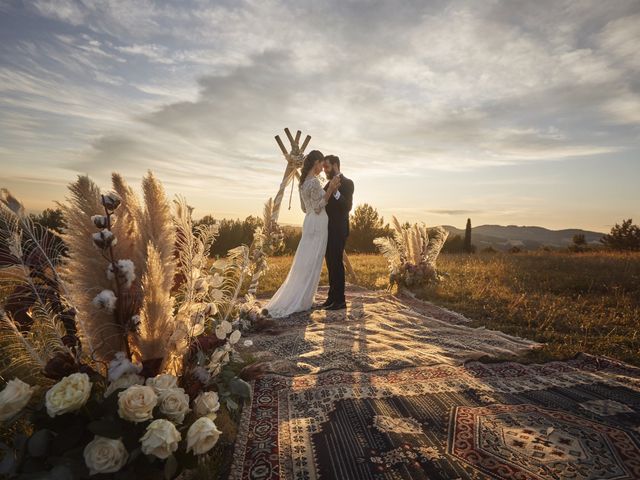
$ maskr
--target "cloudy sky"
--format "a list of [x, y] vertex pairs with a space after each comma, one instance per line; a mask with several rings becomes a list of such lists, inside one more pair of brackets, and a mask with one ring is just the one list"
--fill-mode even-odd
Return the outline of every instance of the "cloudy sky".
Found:
[[[66, 184], [79, 173], [87, 173], [107, 189], [110, 171], [120, 171], [134, 184], [150, 168], [163, 180], [170, 194], [183, 193], [196, 208], [195, 216], [242, 217], [260, 212], [264, 201], [275, 194], [285, 166], [273, 137], [286, 126], [312, 136], [311, 148], [341, 156], [344, 173], [356, 182], [355, 203], [372, 203], [386, 217], [462, 227], [469, 216], [475, 225], [488, 223], [587, 228], [603, 232], [625, 217], [640, 220], [640, 1], [514, 1], [255, 1], [42, 0], [30, 1], [0, 0], [0, 186], [7, 186], [34, 211], [65, 197]], [[296, 203], [280, 219], [294, 224], [302, 218]]]

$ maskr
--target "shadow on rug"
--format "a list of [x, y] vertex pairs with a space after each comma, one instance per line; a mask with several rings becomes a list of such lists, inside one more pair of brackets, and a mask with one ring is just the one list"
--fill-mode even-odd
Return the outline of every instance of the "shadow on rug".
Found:
[[606, 358], [582, 354], [567, 362], [527, 365], [509, 362], [494, 364], [470, 362], [462, 366], [439, 365], [391, 371], [358, 373], [332, 372], [294, 377], [269, 374], [255, 380], [252, 402], [244, 409], [234, 455], [231, 479], [337, 479], [341, 480], [424, 479], [580, 479], [640, 479], [640, 369]]
[[[349, 308], [345, 311], [332, 311], [319, 310], [299, 313], [283, 319], [273, 319], [272, 328], [247, 336], [255, 345], [250, 351], [265, 371], [283, 374], [304, 374], [336, 369], [348, 371], [366, 371], [440, 364], [460, 365], [467, 360], [484, 357], [517, 356], [541, 345], [535, 342], [482, 328], [472, 328], [465, 325], [469, 320], [462, 316], [432, 304], [409, 298], [400, 299], [387, 293], [349, 286], [347, 293]], [[324, 293], [321, 288], [319, 298]]]

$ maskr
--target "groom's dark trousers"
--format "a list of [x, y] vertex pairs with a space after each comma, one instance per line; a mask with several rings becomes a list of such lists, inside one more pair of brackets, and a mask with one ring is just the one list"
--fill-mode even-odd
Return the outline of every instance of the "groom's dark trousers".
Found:
[[345, 303], [345, 272], [343, 260], [343, 254], [345, 246], [349, 233], [349, 213], [352, 208], [354, 188], [354, 183], [342, 174], [339, 200], [332, 194], [326, 206], [326, 210], [328, 217], [328, 239], [325, 259], [327, 266], [329, 278], [329, 286], [328, 301], [335, 304]]

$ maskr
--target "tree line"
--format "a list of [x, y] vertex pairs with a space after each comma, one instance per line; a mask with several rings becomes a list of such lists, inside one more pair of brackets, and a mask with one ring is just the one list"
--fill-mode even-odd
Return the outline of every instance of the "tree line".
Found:
[[[373, 242], [376, 237], [393, 236], [391, 227], [373, 206], [365, 203], [356, 207], [350, 217], [350, 233], [346, 248], [347, 253], [374, 253], [378, 251]], [[216, 257], [225, 255], [227, 251], [242, 244], [248, 245], [252, 242], [255, 229], [262, 226], [263, 220], [256, 216], [249, 216], [244, 219], [217, 219], [210, 215], [205, 215], [193, 225], [214, 224], [218, 225], [219, 236], [211, 248], [210, 255]], [[640, 226], [633, 224], [632, 219], [624, 219], [621, 224], [615, 224], [609, 234], [603, 236], [601, 242], [605, 248], [618, 251], [640, 251]], [[460, 235], [449, 235], [442, 252], [455, 253], [463, 252], [470, 253], [476, 252], [471, 237], [471, 220], [468, 218], [464, 238]], [[48, 208], [39, 214], [31, 214], [32, 220], [60, 233], [65, 226], [64, 218], [61, 210]], [[284, 241], [284, 248], [281, 255], [289, 255], [295, 253], [302, 234], [300, 227], [283, 225]], [[574, 251], [586, 250], [586, 242], [582, 233], [573, 238], [573, 245], [569, 248]]]

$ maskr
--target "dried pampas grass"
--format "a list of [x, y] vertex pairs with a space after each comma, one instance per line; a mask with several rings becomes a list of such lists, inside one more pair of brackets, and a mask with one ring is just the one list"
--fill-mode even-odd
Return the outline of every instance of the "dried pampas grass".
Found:
[[166, 284], [166, 265], [162, 262], [161, 255], [154, 243], [149, 242], [147, 248], [146, 270], [142, 279], [142, 288], [143, 296], [142, 307], [140, 311], [140, 323], [138, 335], [135, 336], [135, 343], [143, 361], [166, 357], [166, 348], [169, 339], [175, 330], [175, 318], [173, 314], [173, 301], [170, 290], [162, 287]]
[[[68, 186], [70, 195], [66, 203], [58, 204], [63, 212], [67, 225], [62, 237], [68, 248], [68, 255], [61, 272], [62, 277], [68, 287], [70, 300], [77, 310], [78, 333], [83, 344], [89, 348], [97, 359], [108, 360], [117, 352], [125, 350], [125, 341], [126, 333], [113, 315], [93, 304], [94, 297], [104, 290], [113, 289], [112, 283], [106, 276], [107, 261], [93, 244], [92, 235], [97, 231], [91, 216], [104, 214], [99, 187], [87, 176], [79, 176], [77, 180]], [[118, 257], [120, 248], [117, 244], [114, 248], [114, 252]]]

